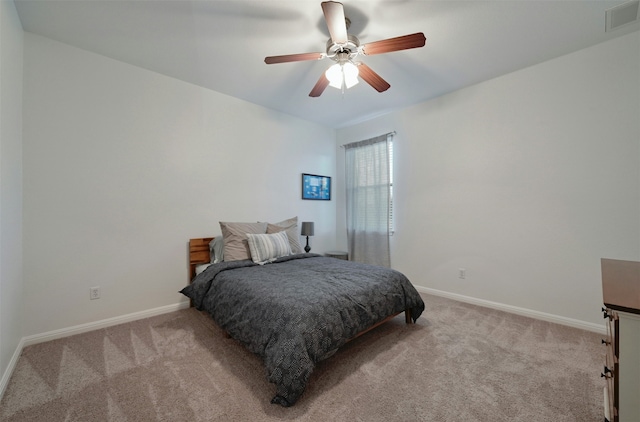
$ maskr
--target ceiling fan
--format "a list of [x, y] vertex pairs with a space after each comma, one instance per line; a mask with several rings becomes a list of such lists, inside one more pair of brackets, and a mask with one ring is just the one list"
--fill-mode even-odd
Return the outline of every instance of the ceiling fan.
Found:
[[326, 23], [330, 34], [325, 53], [305, 53], [265, 57], [264, 62], [268, 64], [272, 64], [301, 61], [318, 60], [325, 58], [329, 58], [335, 62], [320, 78], [309, 94], [312, 97], [319, 97], [328, 85], [344, 90], [358, 83], [358, 76], [379, 92], [385, 92], [391, 85], [381, 77], [363, 62], [353, 60], [359, 55], [373, 55], [408, 49], [423, 47], [426, 41], [425, 35], [421, 32], [382, 40], [361, 45], [357, 37], [347, 34], [350, 22], [345, 16], [342, 3], [331, 1], [326, 1], [321, 3]]

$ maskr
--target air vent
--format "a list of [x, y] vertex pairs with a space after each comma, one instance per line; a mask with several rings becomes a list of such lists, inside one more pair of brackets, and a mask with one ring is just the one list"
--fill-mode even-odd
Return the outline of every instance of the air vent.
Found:
[[606, 20], [605, 31], [608, 32], [638, 20], [639, 16], [638, 14], [640, 1], [630, 1], [607, 10], [605, 14]]

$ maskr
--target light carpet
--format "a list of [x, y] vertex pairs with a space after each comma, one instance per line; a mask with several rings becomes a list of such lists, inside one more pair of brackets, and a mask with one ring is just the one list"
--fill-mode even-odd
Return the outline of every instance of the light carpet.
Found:
[[267, 381], [261, 359], [230, 338], [207, 316], [192, 308], [27, 347], [23, 351], [0, 404], [0, 421], [294, 421], [527, 421], [601, 421], [603, 417], [603, 382], [600, 377], [605, 351], [598, 334], [429, 295], [422, 294], [426, 304], [425, 312], [415, 325], [406, 325], [402, 315], [347, 344], [332, 357], [318, 364], [302, 398], [291, 409], [269, 404], [276, 388]]

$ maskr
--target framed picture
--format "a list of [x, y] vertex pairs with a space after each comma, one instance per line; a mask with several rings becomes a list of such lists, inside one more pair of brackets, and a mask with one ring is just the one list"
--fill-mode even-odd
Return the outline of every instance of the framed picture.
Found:
[[302, 174], [302, 199], [317, 200], [331, 200], [331, 177], [308, 174]]

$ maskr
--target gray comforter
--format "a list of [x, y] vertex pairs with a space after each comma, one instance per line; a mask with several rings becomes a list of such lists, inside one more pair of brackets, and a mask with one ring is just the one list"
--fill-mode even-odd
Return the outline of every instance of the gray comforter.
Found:
[[414, 287], [404, 275], [395, 270], [309, 254], [300, 254], [281, 258], [270, 264], [259, 266], [249, 260], [226, 262], [212, 265], [194, 279], [192, 283], [180, 292], [192, 299], [197, 309], [209, 312], [215, 321], [234, 338], [243, 343], [248, 349], [262, 357], [266, 367], [268, 380], [276, 385], [276, 395], [271, 402], [287, 406], [294, 404], [303, 392], [316, 363], [334, 354], [337, 349], [360, 332], [391, 315], [410, 309], [414, 322], [424, 310], [424, 303]]

